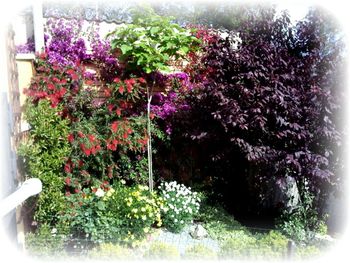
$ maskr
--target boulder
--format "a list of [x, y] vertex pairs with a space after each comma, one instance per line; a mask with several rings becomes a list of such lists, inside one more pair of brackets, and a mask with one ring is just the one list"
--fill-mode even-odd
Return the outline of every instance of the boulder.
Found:
[[207, 231], [203, 226], [199, 225], [196, 226], [195, 226], [190, 230], [190, 234], [193, 238], [198, 239], [202, 239], [208, 236], [208, 232]]
[[293, 177], [289, 176], [285, 176], [287, 177], [281, 178], [276, 182], [275, 189], [274, 201], [273, 202], [275, 207], [281, 206], [281, 205], [289, 211], [291, 211], [295, 209], [299, 203], [300, 197], [299, 192], [296, 181]]

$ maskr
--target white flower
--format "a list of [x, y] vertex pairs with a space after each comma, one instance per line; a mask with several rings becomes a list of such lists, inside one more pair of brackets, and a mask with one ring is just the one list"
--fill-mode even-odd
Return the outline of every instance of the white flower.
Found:
[[175, 218], [174, 221], [175, 223], [178, 222], [178, 219]]
[[95, 193], [95, 195], [99, 197], [103, 197], [105, 194], [105, 193], [100, 187]]
[[55, 228], [54, 227], [51, 231], [52, 235], [53, 234], [57, 233], [57, 229]]

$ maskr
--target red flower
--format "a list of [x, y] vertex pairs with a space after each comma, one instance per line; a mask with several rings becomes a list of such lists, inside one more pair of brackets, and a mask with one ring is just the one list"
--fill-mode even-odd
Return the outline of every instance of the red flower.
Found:
[[95, 193], [96, 193], [98, 189], [96, 188], [92, 188], [92, 192]]
[[141, 78], [138, 79], [140, 83], [146, 83], [146, 80], [145, 79], [141, 77]]
[[127, 84], [127, 92], [129, 93], [133, 92], [132, 91], [133, 86], [132, 85], [129, 81]]
[[66, 79], [62, 79], [61, 81], [60, 79], [60, 84], [66, 84], [67, 82], [67, 80]]
[[113, 132], [113, 133], [117, 133], [116, 132], [118, 128], [118, 122], [116, 121], [111, 124], [111, 128]]
[[129, 83], [132, 85], [134, 85], [136, 83], [135, 80], [136, 79], [129, 79]]
[[106, 97], [110, 97], [111, 95], [111, 89], [107, 88], [104, 89], [104, 94]]
[[108, 143], [110, 144], [107, 144], [107, 149], [114, 151], [117, 149], [117, 145], [112, 143]]
[[84, 165], [84, 162], [81, 160], [79, 160], [78, 165], [79, 169], [80, 168]]
[[67, 191], [65, 194], [66, 196], [70, 196], [71, 194], [71, 193]]
[[128, 107], [128, 106], [127, 102], [123, 101], [120, 102], [120, 107], [124, 109]]
[[116, 78], [112, 81], [115, 83], [119, 83], [120, 81], [120, 79], [118, 78]]
[[121, 115], [121, 109], [119, 108], [115, 111], [118, 117], [122, 116]]
[[96, 148], [97, 151], [100, 151], [101, 150], [101, 146], [99, 145], [97, 145]]
[[78, 135], [80, 138], [84, 138], [84, 134], [80, 131], [78, 131]]
[[76, 74], [72, 74], [71, 76], [72, 80], [77, 80], [78, 79], [78, 75]]
[[124, 139], [127, 139], [128, 137], [128, 133], [124, 133], [123, 136]]
[[85, 149], [84, 152], [86, 156], [90, 156], [91, 152], [91, 149]]
[[69, 162], [68, 161], [65, 165], [64, 169], [66, 173], [71, 173], [71, 163]]
[[96, 139], [94, 135], [89, 134], [88, 137], [90, 142], [93, 143]]
[[80, 191], [81, 190], [77, 188], [73, 191], [75, 191], [75, 193], [79, 193]]
[[127, 131], [128, 134], [131, 134], [133, 132], [131, 128], [128, 128]]
[[50, 84], [47, 84], [47, 88], [50, 90], [54, 90], [55, 88], [55, 87], [52, 83], [48, 83]]
[[110, 113], [111, 111], [112, 113], [114, 106], [113, 104], [109, 104], [107, 107]]
[[94, 81], [92, 80], [86, 80], [85, 83], [87, 85], [93, 85], [94, 83]]
[[69, 69], [65, 72], [69, 74], [71, 75], [76, 73], [75, 72], [73, 69]]
[[119, 90], [119, 93], [122, 94], [124, 93], [124, 87], [121, 85], [118, 90]]
[[73, 134], [69, 134], [68, 136], [68, 140], [71, 144], [74, 140], [74, 135]]
[[59, 96], [62, 97], [66, 92], [66, 88], [62, 88], [59, 92]]
[[39, 58], [42, 59], [46, 59], [47, 55], [46, 52], [43, 52], [39, 54]]
[[66, 177], [65, 180], [66, 185], [70, 186], [71, 182], [71, 178], [70, 177]]
[[107, 149], [114, 151], [118, 148], [117, 147], [118, 141], [114, 139], [112, 142], [108, 141], [107, 142]]
[[151, 112], [150, 115], [150, 119], [153, 120], [155, 116], [155, 114]]

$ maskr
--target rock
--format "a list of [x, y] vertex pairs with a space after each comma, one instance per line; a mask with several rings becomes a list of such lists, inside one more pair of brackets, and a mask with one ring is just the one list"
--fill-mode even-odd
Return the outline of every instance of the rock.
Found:
[[208, 236], [208, 232], [207, 231], [203, 226], [199, 225], [198, 225], [194, 227], [190, 230], [190, 234], [193, 238], [198, 239], [202, 239]]
[[334, 243], [335, 239], [330, 236], [331, 235], [326, 235], [320, 234], [316, 233], [318, 234], [315, 234], [315, 241], [318, 242], [322, 243], [323, 244], [330, 244]]
[[281, 205], [289, 211], [291, 211], [295, 209], [299, 203], [300, 197], [296, 181], [293, 177], [289, 176], [288, 176], [284, 178], [280, 178], [277, 182], [275, 186], [275, 191], [274, 202], [275, 208], [277, 205], [277, 207]]

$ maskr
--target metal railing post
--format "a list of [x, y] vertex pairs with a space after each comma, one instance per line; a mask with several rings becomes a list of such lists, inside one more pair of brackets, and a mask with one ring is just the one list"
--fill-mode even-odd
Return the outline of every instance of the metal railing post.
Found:
[[38, 194], [42, 191], [42, 184], [40, 180], [36, 178], [33, 178], [26, 180], [16, 191], [7, 197], [0, 201], [0, 218], [4, 217], [6, 215], [14, 209], [24, 201], [31, 196]]

